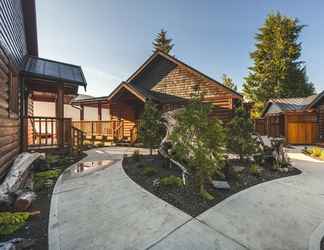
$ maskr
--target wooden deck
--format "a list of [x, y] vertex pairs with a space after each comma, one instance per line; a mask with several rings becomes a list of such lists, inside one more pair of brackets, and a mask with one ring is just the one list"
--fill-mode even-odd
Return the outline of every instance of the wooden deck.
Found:
[[126, 126], [124, 120], [108, 120], [104, 121], [72, 121], [73, 127], [77, 128], [85, 134], [85, 140], [95, 142], [95, 141], [108, 142], [122, 142], [131, 143], [131, 144], [136, 142], [138, 138], [138, 127], [137, 123], [131, 127]]

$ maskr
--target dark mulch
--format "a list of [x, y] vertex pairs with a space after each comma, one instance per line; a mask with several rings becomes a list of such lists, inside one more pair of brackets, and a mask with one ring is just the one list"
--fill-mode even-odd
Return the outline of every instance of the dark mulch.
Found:
[[[172, 166], [165, 160], [157, 156], [151, 158], [147, 156], [141, 156], [140, 162], [135, 161], [131, 158], [124, 159], [123, 164], [124, 169], [128, 176], [138, 184], [157, 196], [192, 216], [195, 217], [226, 198], [234, 194], [247, 188], [260, 183], [278, 178], [285, 177], [293, 175], [300, 174], [299, 170], [293, 168], [287, 173], [281, 173], [277, 171], [274, 171], [267, 167], [265, 167], [260, 176], [255, 176], [250, 174], [247, 167], [237, 176], [233, 175], [227, 179], [232, 189], [228, 190], [217, 190], [211, 185], [207, 185], [207, 191], [215, 197], [212, 201], [208, 201], [202, 198], [195, 188], [192, 177], [188, 177], [187, 182], [185, 187], [173, 187], [153, 186], [153, 181], [160, 178], [172, 175], [181, 177], [181, 171], [176, 167]], [[142, 166], [146, 164], [154, 166], [157, 172], [154, 176], [144, 176]], [[248, 166], [248, 163], [239, 163], [232, 160], [231, 165], [244, 165]]]
[[[47, 187], [36, 193], [37, 197], [35, 201], [33, 201], [32, 206], [29, 210], [29, 212], [36, 211], [40, 211], [40, 214], [32, 216], [25, 225], [13, 234], [7, 236], [0, 239], [0, 243], [11, 239], [20, 238], [31, 239], [35, 241], [35, 243], [32, 247], [33, 250], [44, 250], [48, 249], [48, 229], [49, 217], [50, 203], [53, 190], [55, 184], [55, 180], [52, 186]], [[69, 160], [61, 162], [59, 165], [62, 171], [68, 167], [81, 159], [87, 155], [81, 154], [69, 158]], [[36, 167], [42, 168], [42, 166], [34, 166]], [[59, 164], [54, 162], [53, 165], [54, 165]], [[13, 208], [10, 212], [14, 212]]]
[[320, 250], [324, 250], [324, 237], [323, 237], [320, 244]]

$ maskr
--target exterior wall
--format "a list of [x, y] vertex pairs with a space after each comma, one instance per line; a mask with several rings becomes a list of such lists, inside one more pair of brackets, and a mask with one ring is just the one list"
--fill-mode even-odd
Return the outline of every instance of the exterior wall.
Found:
[[195, 86], [199, 85], [201, 91], [205, 92], [205, 100], [213, 104], [214, 106], [213, 115], [220, 119], [224, 121], [228, 121], [232, 117], [233, 109], [233, 97], [231, 93], [204, 78], [192, 73], [184, 67], [177, 66], [161, 79], [151, 90], [187, 99], [191, 98]]
[[320, 103], [317, 109], [319, 125], [319, 140], [322, 142], [324, 142], [324, 98]]
[[[10, 104], [14, 99], [18, 101], [20, 99], [19, 95], [20, 91], [20, 80], [18, 77], [18, 66], [22, 61], [27, 52], [27, 48], [24, 29], [23, 10], [22, 12], [21, 0], [14, 1], [4, 0], [0, 2], [0, 10], [1, 14], [0, 23], [0, 102], [0, 179], [3, 177], [11, 163], [20, 151], [21, 134], [20, 107], [20, 103], [18, 102], [18, 110], [12, 113]], [[13, 81], [12, 82], [13, 76], [17, 82], [15, 83], [17, 96], [15, 96], [11, 93]]]
[[[34, 101], [33, 107], [34, 109], [34, 116], [38, 116], [55, 117], [55, 103], [51, 102], [46, 102]], [[79, 121], [80, 119], [80, 110], [68, 104], [64, 104], [64, 117], [70, 118], [74, 121]], [[97, 121], [98, 119], [98, 112], [97, 108], [91, 107], [85, 107], [84, 114], [84, 120], [88, 120]], [[109, 110], [107, 109], [102, 109], [102, 120], [109, 120]]]

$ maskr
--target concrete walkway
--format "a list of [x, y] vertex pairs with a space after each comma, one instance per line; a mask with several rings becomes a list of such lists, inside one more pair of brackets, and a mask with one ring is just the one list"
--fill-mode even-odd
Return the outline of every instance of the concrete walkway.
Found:
[[113, 160], [106, 165], [92, 171], [77, 174], [74, 167], [64, 173], [59, 179], [55, 187], [51, 205], [49, 232], [49, 250], [63, 249], [184, 249], [297, 249], [307, 249], [312, 246], [316, 246], [324, 227], [320, 224], [324, 219], [324, 164], [309, 160], [309, 158], [297, 153], [292, 153], [293, 163], [304, 172], [300, 175], [281, 179], [255, 186], [230, 197], [197, 217], [193, 218], [158, 198], [140, 187], [127, 177], [122, 168], [120, 159], [124, 153], [132, 154], [133, 148], [104, 148], [87, 151], [88, 157], [82, 161], [103, 160]]

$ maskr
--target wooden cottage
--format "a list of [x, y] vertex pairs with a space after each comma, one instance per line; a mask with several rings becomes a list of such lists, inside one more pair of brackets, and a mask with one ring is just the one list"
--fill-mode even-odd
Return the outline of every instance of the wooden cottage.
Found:
[[109, 109], [109, 117], [101, 122], [82, 121], [78, 122], [74, 122], [74, 125], [91, 137], [105, 135], [106, 139], [118, 138], [128, 142], [134, 142], [137, 137], [137, 123], [144, 108], [144, 103], [149, 99], [155, 102], [162, 111], [169, 111], [184, 106], [191, 97], [196, 86], [199, 86], [200, 90], [205, 92], [205, 101], [214, 104], [213, 115], [225, 122], [229, 121], [237, 104], [242, 101], [243, 97], [238, 93], [193, 68], [176, 58], [157, 50], [153, 55], [148, 58], [143, 65], [124, 82], [123, 82], [108, 96], [96, 98], [91, 98], [73, 102], [73, 105], [80, 105], [82, 114], [84, 106], [98, 107], [98, 116], [102, 121], [101, 109], [104, 107]]
[[286, 98], [272, 99], [268, 101], [262, 114], [261, 118], [256, 120], [256, 131], [262, 135], [267, 135], [271, 137], [284, 137], [289, 144], [324, 144], [324, 90], [322, 93], [302, 98]]
[[[10, 165], [19, 152], [28, 150], [53, 149], [69, 149], [78, 142], [81, 137], [81, 132], [72, 127], [71, 119], [64, 118], [64, 111], [63, 106], [66, 101], [65, 95], [76, 95], [80, 86], [85, 87], [86, 83], [81, 67], [38, 57], [38, 49], [36, 19], [35, 0], [16, 0], [14, 1], [4, 0], [0, 2], [0, 12], [1, 16], [0, 21], [0, 178], [3, 176]], [[49, 100], [56, 103], [56, 117], [33, 117], [33, 100], [37, 100], [37, 98]]]

